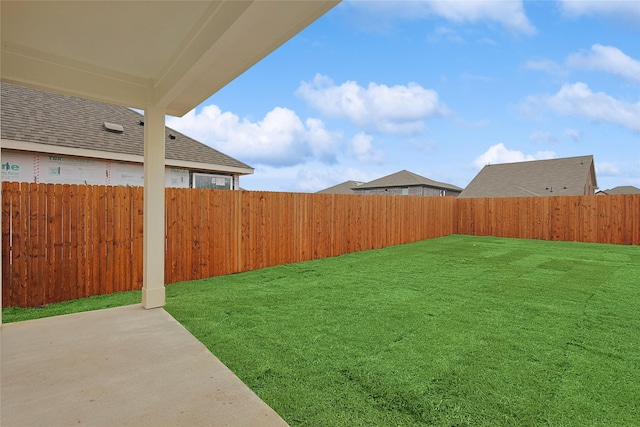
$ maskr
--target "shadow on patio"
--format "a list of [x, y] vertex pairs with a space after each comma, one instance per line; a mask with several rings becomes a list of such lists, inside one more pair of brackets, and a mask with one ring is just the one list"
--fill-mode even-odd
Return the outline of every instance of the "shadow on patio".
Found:
[[145, 310], [139, 305], [122, 307], [2, 325], [1, 334], [1, 408], [0, 423], [3, 427], [18, 426], [65, 426], [76, 425], [111, 426], [287, 426], [285, 422], [263, 402], [207, 349], [163, 309]]

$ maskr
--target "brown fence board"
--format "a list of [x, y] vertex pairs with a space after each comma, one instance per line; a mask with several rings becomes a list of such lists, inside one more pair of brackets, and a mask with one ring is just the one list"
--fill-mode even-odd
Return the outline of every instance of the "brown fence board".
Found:
[[78, 197], [77, 192], [80, 187], [74, 185], [68, 187], [68, 195], [69, 201], [68, 205], [69, 223], [69, 229], [66, 236], [68, 240], [67, 251], [68, 249], [69, 269], [69, 289], [70, 299], [77, 299], [83, 297], [79, 294], [78, 279], [78, 270], [77, 266], [82, 263], [78, 255], [78, 224], [79, 220]]
[[132, 212], [133, 218], [132, 225], [133, 247], [133, 257], [134, 261], [132, 264], [135, 275], [135, 280], [133, 289], [142, 289], [143, 285], [143, 230], [144, 226], [143, 209], [144, 204], [143, 199], [143, 187], [133, 187], [133, 203]]
[[1, 208], [2, 214], [2, 223], [1, 232], [2, 240], [1, 244], [2, 250], [2, 278], [2, 296], [3, 306], [8, 305], [15, 305], [12, 300], [11, 295], [11, 286], [12, 282], [11, 277], [11, 246], [10, 248], [11, 232], [10, 228], [11, 224], [11, 200], [13, 196], [13, 183], [5, 183], [9, 185], [3, 185], [2, 192]]
[[201, 194], [201, 198], [198, 204], [199, 208], [200, 226], [200, 235], [198, 238], [200, 249], [199, 271], [198, 272], [199, 278], [212, 276], [214, 274], [210, 274], [210, 267], [209, 267], [212, 256], [208, 242], [211, 238], [210, 232], [209, 207], [210, 191], [203, 191]]
[[132, 251], [133, 246], [132, 231], [133, 220], [132, 215], [133, 198], [131, 192], [127, 191], [122, 191], [124, 208], [123, 217], [123, 233], [122, 237], [124, 241], [123, 244], [123, 254], [124, 258], [123, 265], [123, 290], [134, 289], [133, 279], [134, 275], [132, 265], [133, 254]]
[[92, 253], [87, 250], [89, 242], [86, 234], [87, 230], [86, 224], [87, 220], [87, 213], [89, 209], [87, 203], [87, 186], [77, 186], [77, 207], [78, 211], [77, 216], [77, 250], [76, 254], [77, 258], [77, 289], [78, 297], [86, 297], [88, 294], [86, 289], [87, 281], [88, 253]]
[[104, 211], [105, 215], [105, 240], [106, 246], [105, 269], [103, 275], [103, 280], [105, 281], [107, 293], [112, 293], [116, 291], [115, 283], [117, 279], [116, 275], [115, 266], [115, 203], [114, 186], [107, 186], [105, 194], [105, 207]]
[[55, 302], [56, 298], [57, 286], [55, 274], [55, 249], [54, 245], [55, 239], [55, 235], [54, 231], [55, 227], [55, 194], [54, 190], [55, 186], [52, 184], [45, 184], [45, 201], [44, 201], [46, 208], [46, 232], [48, 236], [46, 248], [46, 256], [47, 260], [46, 265], [46, 273], [43, 279], [44, 290], [45, 296], [45, 300]]
[[[34, 283], [34, 279], [37, 280], [41, 277], [39, 257], [44, 254], [44, 246], [40, 239], [45, 237], [45, 232], [44, 225], [40, 223], [38, 200], [39, 193], [31, 190], [35, 184], [28, 184], [29, 202], [29, 252], [27, 256], [29, 257], [29, 287], [30, 285], [29, 295], [30, 301], [37, 306], [44, 304], [44, 299], [43, 286]], [[3, 257], [6, 255], [3, 251]]]
[[177, 241], [171, 241], [175, 244], [169, 244], [168, 237], [176, 234], [177, 221], [176, 214], [177, 204], [176, 202], [177, 194], [174, 189], [166, 189], [165, 194], [165, 273], [164, 271], [165, 280], [172, 280], [175, 271], [177, 267], [177, 259], [175, 255]]
[[[285, 263], [321, 258], [416, 241], [455, 233], [549, 240], [566, 240], [620, 244], [640, 244], [640, 195], [506, 198], [500, 199], [457, 199], [450, 197], [420, 197], [306, 194], [210, 190], [166, 189], [165, 282], [169, 283], [244, 271]], [[64, 300], [142, 287], [143, 225], [143, 189], [139, 187], [116, 187], [2, 183], [3, 306], [36, 306]]]

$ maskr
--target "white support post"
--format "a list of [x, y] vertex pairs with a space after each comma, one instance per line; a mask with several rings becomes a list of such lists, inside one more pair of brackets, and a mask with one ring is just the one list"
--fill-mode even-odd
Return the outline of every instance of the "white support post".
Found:
[[165, 109], [157, 106], [150, 106], [145, 110], [144, 139], [144, 204], [143, 273], [142, 306], [146, 309], [161, 307], [165, 304], [164, 269], [165, 239]]

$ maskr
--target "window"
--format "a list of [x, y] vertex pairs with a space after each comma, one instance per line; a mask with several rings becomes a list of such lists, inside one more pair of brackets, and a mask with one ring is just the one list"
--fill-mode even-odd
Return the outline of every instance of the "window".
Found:
[[229, 190], [233, 189], [233, 176], [216, 175], [203, 173], [192, 173], [192, 188], [209, 189], [224, 189]]
[[440, 191], [440, 196], [446, 196], [446, 190], [442, 189]]
[[409, 193], [409, 189], [408, 187], [404, 187], [403, 189], [402, 187], [402, 191], [401, 194], [404, 195], [408, 195]]

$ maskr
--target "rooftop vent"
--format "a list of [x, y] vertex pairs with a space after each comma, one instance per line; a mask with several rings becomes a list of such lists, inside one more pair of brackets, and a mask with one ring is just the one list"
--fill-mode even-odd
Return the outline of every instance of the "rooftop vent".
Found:
[[104, 122], [104, 126], [107, 131], [118, 133], [122, 133], [124, 132], [124, 128], [122, 125], [114, 123], [106, 122]]

